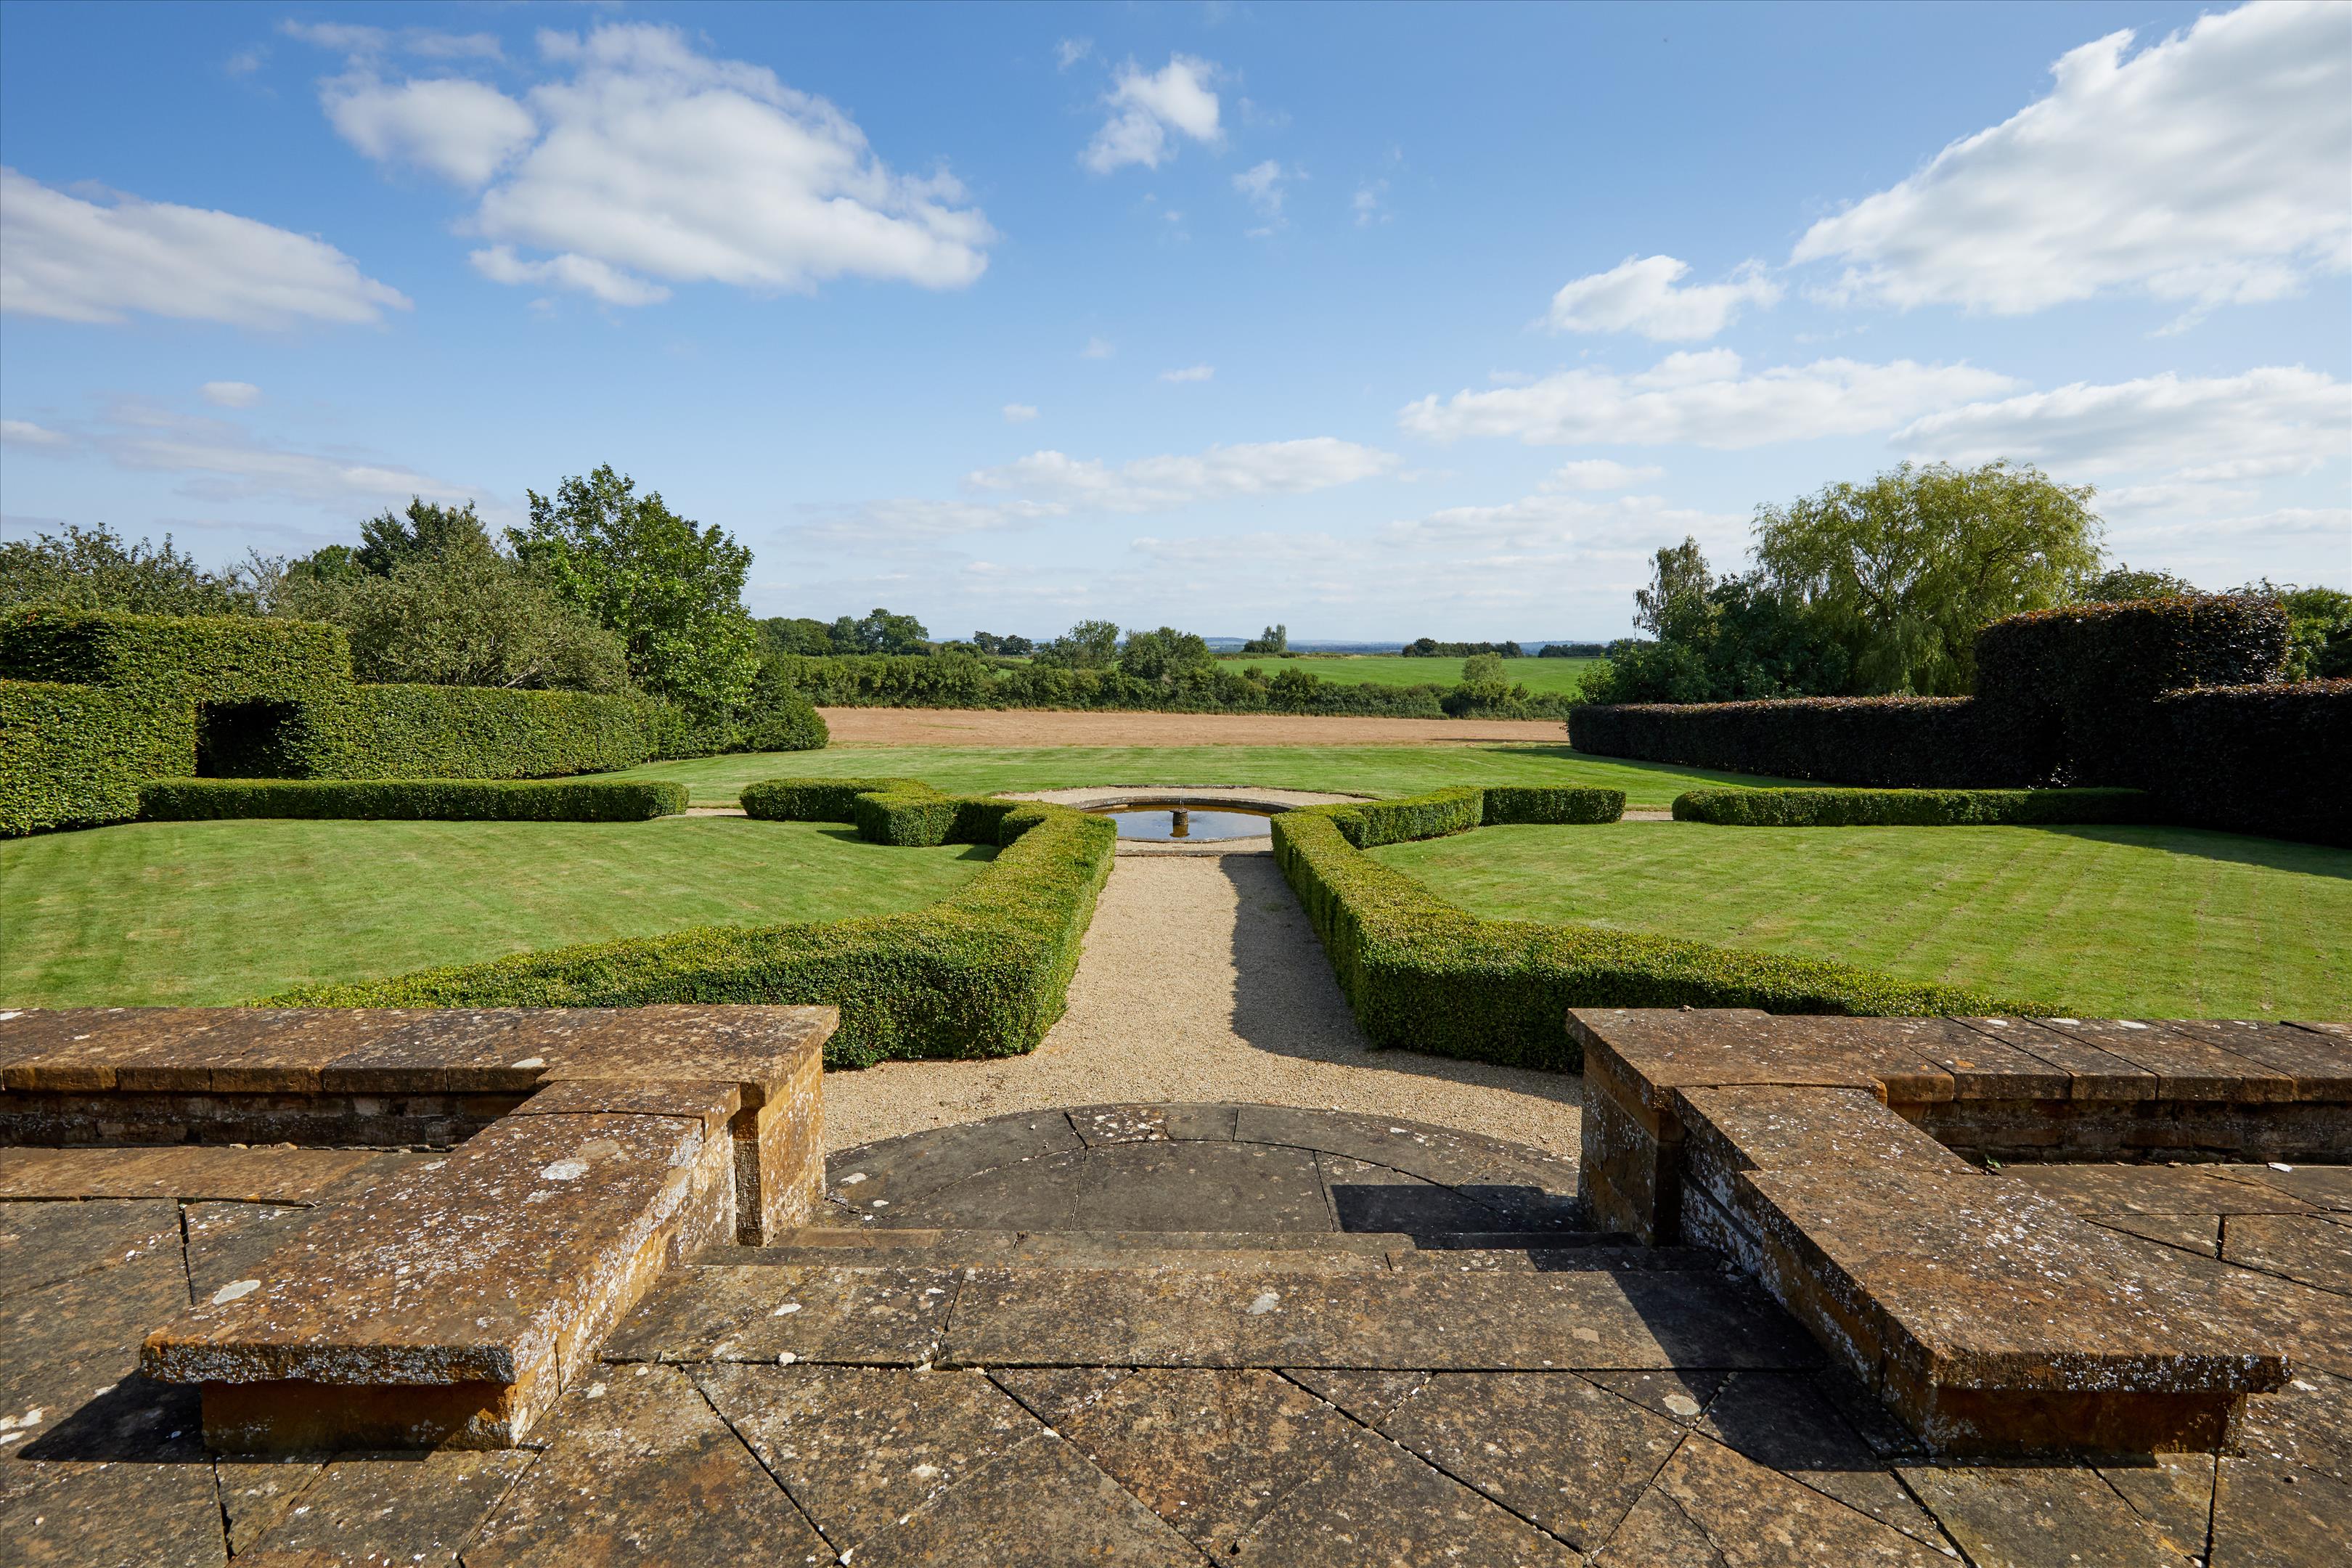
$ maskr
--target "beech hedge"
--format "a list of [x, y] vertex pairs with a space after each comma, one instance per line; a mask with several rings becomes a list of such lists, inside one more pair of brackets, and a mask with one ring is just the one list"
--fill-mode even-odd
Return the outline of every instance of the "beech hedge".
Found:
[[2198, 826], [2352, 847], [2352, 679], [2336, 679], [2299, 683], [2212, 687], [2167, 693], [2150, 706], [2155, 721], [2141, 742], [2141, 771], [2168, 817]]
[[[1364, 808], [1352, 805], [1301, 808], [1273, 818], [1274, 853], [1318, 933], [1356, 1018], [1374, 1046], [1528, 1067], [1576, 1071], [1582, 1053], [1564, 1026], [1570, 1006], [1752, 1007], [1772, 1012], [1874, 1016], [2052, 1014], [2052, 1005], [2000, 998], [1974, 989], [1913, 982], [1845, 964], [1715, 947], [1705, 943], [1583, 925], [1483, 921], [1442, 899], [1418, 880], [1368, 857], [1351, 843], [1343, 820]], [[1439, 823], [1459, 821], [1459, 806], [1447, 806], [1421, 819]]]
[[673, 782], [464, 780], [436, 778], [362, 780], [163, 779], [151, 781], [140, 790], [140, 816], [155, 821], [251, 818], [573, 821], [580, 822], [640, 821], [684, 812], [688, 802], [687, 786]]
[[80, 827], [127, 818], [137, 812], [141, 782], [158, 773], [187, 772], [195, 760], [194, 715], [188, 702], [156, 702], [144, 694], [96, 686], [41, 681], [0, 680], [0, 838], [49, 829]]
[[[856, 1067], [887, 1058], [985, 1058], [1028, 1052], [1060, 1016], [1097, 893], [1112, 865], [1116, 829], [1108, 819], [1044, 803], [989, 801], [955, 814], [959, 826], [987, 826], [999, 854], [955, 894], [923, 909], [888, 916], [760, 927], [703, 927], [658, 937], [582, 945], [361, 984], [308, 988], [269, 1000], [268, 1005], [347, 1006], [629, 1006], [657, 1003], [830, 1004], [842, 1008], [842, 1026], [825, 1049], [828, 1066]], [[840, 780], [775, 780], [743, 792], [770, 818], [849, 821], [857, 795], [839, 806]], [[883, 793], [951, 800], [911, 780], [868, 780]]]
[[2146, 792], [2132, 789], [1984, 790], [1752, 789], [1727, 788], [1686, 792], [1672, 803], [1675, 820], [1747, 826], [2036, 825], [2139, 823], [2148, 821], [2153, 802]]
[[270, 776], [339, 778], [410, 777], [531, 778], [618, 770], [640, 764], [656, 755], [657, 717], [654, 705], [641, 698], [563, 691], [415, 685], [355, 686], [331, 697], [290, 704], [278, 718]]
[[1587, 705], [1573, 710], [1568, 722], [1571, 746], [1582, 753], [1874, 787], [2000, 787], [2024, 784], [2008, 751], [1988, 744], [1973, 699], [1888, 697], [1804, 699], [1698, 704]]

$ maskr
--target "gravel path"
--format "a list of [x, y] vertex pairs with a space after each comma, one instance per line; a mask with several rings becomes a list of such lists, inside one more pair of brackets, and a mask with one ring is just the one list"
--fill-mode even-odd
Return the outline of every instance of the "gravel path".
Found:
[[1427, 720], [1348, 716], [1252, 715], [1013, 710], [939, 710], [868, 707], [821, 707], [834, 746], [931, 744], [948, 746], [1048, 747], [1052, 746], [1343, 745], [1414, 743], [1454, 744], [1506, 742], [1565, 744], [1565, 725], [1559, 721]]
[[1406, 1117], [1537, 1145], [1572, 1159], [1580, 1150], [1581, 1078], [1366, 1048], [1310, 925], [1267, 853], [1118, 858], [1087, 937], [1066, 1016], [1031, 1056], [992, 1061], [895, 1063], [827, 1075], [824, 1090], [827, 1146], [834, 1150], [1012, 1111], [1108, 1102], [1241, 1100]]

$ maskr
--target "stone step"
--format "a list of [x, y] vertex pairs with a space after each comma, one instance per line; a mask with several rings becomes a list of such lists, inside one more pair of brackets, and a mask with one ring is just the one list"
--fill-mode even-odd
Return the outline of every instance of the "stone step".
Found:
[[1666, 1271], [1717, 1268], [1720, 1261], [1698, 1248], [1638, 1248], [1622, 1236], [1588, 1232], [1477, 1232], [1433, 1235], [1398, 1232], [1071, 1231], [813, 1227], [786, 1234], [775, 1246], [751, 1249], [723, 1248], [706, 1254], [698, 1261], [719, 1266], [972, 1268], [1181, 1268], [1200, 1271], [1349, 1271], [1432, 1268], [1556, 1271], [1567, 1268], [1627, 1268]]

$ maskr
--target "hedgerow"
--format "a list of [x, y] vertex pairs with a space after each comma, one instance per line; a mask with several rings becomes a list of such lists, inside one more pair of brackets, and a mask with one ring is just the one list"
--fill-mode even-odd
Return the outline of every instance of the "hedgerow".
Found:
[[320, 624], [266, 618], [152, 616], [30, 605], [0, 615], [0, 679], [95, 685], [146, 693], [160, 700], [200, 704], [295, 700], [350, 687], [352, 679], [348, 642], [341, 628]]
[[[1483, 921], [1440, 898], [1423, 883], [1363, 854], [1349, 841], [1343, 820], [1364, 808], [1353, 805], [1301, 808], [1273, 818], [1275, 855], [1317, 930], [1358, 1021], [1373, 1046], [1529, 1067], [1577, 1070], [1582, 1055], [1564, 1026], [1570, 1006], [1749, 1007], [1781, 1013], [1897, 1016], [2049, 1013], [2049, 1005], [2005, 1001], [1976, 990], [1912, 982], [1852, 965], [1727, 949], [1693, 942], [1588, 926]], [[1433, 823], [1459, 820], [1458, 805], [1427, 816]]]
[[671, 782], [582, 780], [534, 781], [432, 779], [381, 780], [163, 779], [148, 782], [138, 793], [141, 817], [152, 821], [255, 818], [574, 821], [641, 821], [685, 811], [688, 801], [687, 786]]
[[[825, 1049], [828, 1066], [863, 1066], [886, 1058], [1001, 1057], [1032, 1050], [1061, 1014], [1084, 932], [1112, 861], [1116, 830], [1109, 819], [1039, 803], [957, 803], [956, 826], [990, 830], [998, 855], [955, 895], [916, 911], [820, 923], [699, 928], [660, 937], [583, 945], [367, 983], [310, 988], [270, 1000], [272, 1005], [344, 1006], [627, 1006], [660, 1003], [835, 1004], [843, 1024]], [[743, 792], [769, 818], [848, 821], [857, 797], [835, 806], [844, 781], [775, 780]], [[910, 781], [872, 781], [898, 796], [933, 793]]]
[[2024, 790], [1730, 789], [1696, 790], [1680, 795], [1672, 805], [1675, 820], [1745, 826], [2034, 825], [2140, 823], [2148, 820], [2153, 802], [2144, 791], [2107, 788]]
[[384, 777], [530, 778], [618, 770], [648, 761], [656, 752], [655, 706], [641, 698], [563, 691], [412, 685], [356, 686], [330, 697], [290, 704], [277, 724], [278, 768], [269, 775], [351, 779]]
[[11, 837], [46, 829], [85, 826], [128, 817], [137, 812], [141, 781], [160, 773], [186, 772], [195, 763], [194, 709], [186, 702], [158, 702], [142, 694], [89, 685], [0, 679], [0, 837]]

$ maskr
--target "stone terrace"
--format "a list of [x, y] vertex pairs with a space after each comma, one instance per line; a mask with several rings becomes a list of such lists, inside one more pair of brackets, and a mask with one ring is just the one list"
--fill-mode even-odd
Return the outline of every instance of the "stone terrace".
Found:
[[[1723, 1176], [1783, 1198], [1769, 1178], [1948, 1158], [1995, 1201], [2103, 1237], [2150, 1289], [2224, 1295], [2251, 1352], [2291, 1363], [2273, 1391], [2244, 1394], [2224, 1451], [1961, 1459], [1932, 1456], [1873, 1380], [1733, 1252], [1595, 1230], [1570, 1166], [1526, 1147], [1401, 1121], [1249, 1105], [1108, 1106], [1001, 1118], [836, 1154], [810, 1222], [748, 1247], [717, 1233], [676, 1254], [511, 1447], [241, 1454], [205, 1447], [198, 1388], [141, 1374], [142, 1342], [246, 1280], [271, 1280], [337, 1237], [403, 1224], [384, 1195], [452, 1168], [444, 1151], [203, 1146], [1, 1149], [0, 1561], [61, 1563], [1725, 1563], [2324, 1564], [2346, 1561], [2352, 1498], [2352, 1187], [2342, 1166], [2270, 1162], [1968, 1165], [1931, 1138], [1904, 1152], [1907, 1101], [1853, 1082], [1852, 1048], [1829, 1084], [1706, 1084], [1755, 1073], [1694, 1068], [1675, 1088], [1677, 1214], [1686, 1221]], [[1835, 1095], [1850, 1116], [1734, 1115], [1708, 1095]], [[1585, 1026], [1616, 1042], [1619, 1089], [1646, 1058], [1626, 1020], [1591, 1016]], [[709, 1130], [699, 1112], [570, 1109], [550, 1117], [638, 1115]], [[1825, 1254], [1866, 1285], [1871, 1274], [1824, 1224]], [[1756, 1026], [1717, 1017], [1722, 1036], [1772, 1057]], [[474, 1142], [530, 1118], [533, 1098], [514, 1101]], [[1937, 1094], [1958, 1063], [1895, 1080]], [[627, 1014], [570, 1025], [627, 1036]]]

